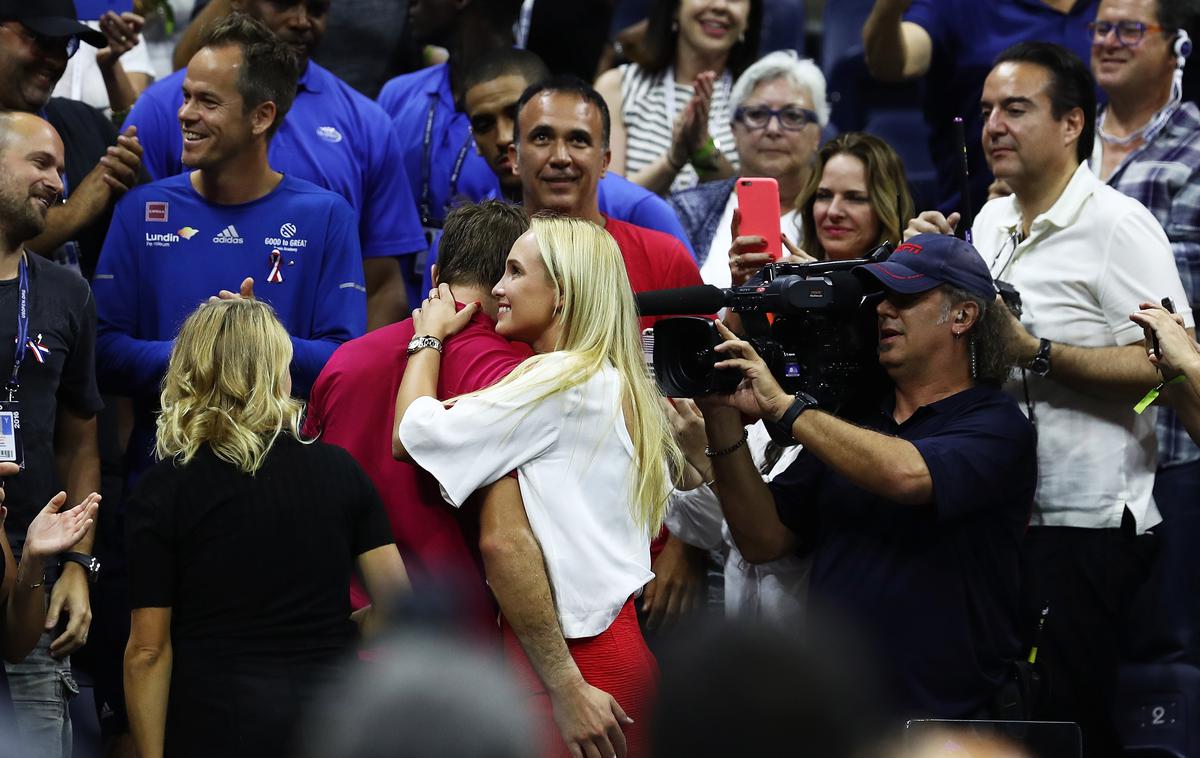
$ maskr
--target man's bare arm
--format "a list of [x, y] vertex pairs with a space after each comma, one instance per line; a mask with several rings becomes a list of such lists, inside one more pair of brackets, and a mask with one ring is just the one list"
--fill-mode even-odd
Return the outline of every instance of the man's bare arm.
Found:
[[559, 625], [543, 554], [529, 524], [517, 480], [507, 476], [481, 490], [480, 547], [487, 578], [506, 621], [513, 630], [551, 697], [555, 720], [566, 744], [580, 747], [583, 755], [592, 755], [591, 750], [598, 749], [601, 755], [625, 755], [625, 741], [619, 725], [628, 719], [612, 697], [587, 683], [570, 654]]
[[863, 28], [863, 40], [866, 63], [872, 76], [881, 81], [894, 82], [916, 78], [928, 72], [932, 54], [932, 41], [927, 31], [917, 24], [903, 20], [903, 15], [912, 0], [877, 0]]

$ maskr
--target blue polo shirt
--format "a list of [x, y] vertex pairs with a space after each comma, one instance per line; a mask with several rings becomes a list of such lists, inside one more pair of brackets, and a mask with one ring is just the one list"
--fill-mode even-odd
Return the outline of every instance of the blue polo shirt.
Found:
[[[424, 249], [426, 245], [404, 169], [400, 143], [386, 114], [374, 103], [311, 60], [300, 79], [295, 102], [269, 144], [269, 163], [274, 169], [340, 194], [357, 214], [356, 224], [363, 257], [410, 255]], [[187, 70], [180, 70], [149, 87], [138, 99], [124, 125], [137, 125], [139, 138], [144, 148], [143, 164], [154, 179], [163, 179], [185, 171], [181, 163], [182, 135], [177, 113], [182, 103], [182, 83]]]
[[378, 102], [390, 117], [399, 136], [405, 171], [419, 212], [429, 214], [422, 222], [431, 227], [440, 228], [446, 214], [458, 197], [465, 197], [474, 202], [499, 195], [498, 183], [492, 170], [476, 151], [467, 115], [456, 108], [451, 89], [448, 64], [440, 64], [394, 78], [382, 87]]
[[849, 422], [912, 442], [924, 459], [933, 481], [933, 503], [922, 506], [904, 505], [861, 489], [805, 451], [770, 486], [781, 519], [813, 555], [810, 589], [813, 598], [844, 617], [863, 637], [897, 707], [905, 714], [958, 719], [977, 711], [996, 693], [1020, 651], [1018, 633], [1019, 547], [1032, 505], [1037, 473], [1034, 431], [1012, 398], [996, 387], [976, 386], [921, 408], [901, 425], [894, 422], [892, 400], [848, 417]]
[[223, 289], [237, 291], [244, 277], [254, 277], [254, 296], [272, 305], [291, 338], [293, 393], [303, 398], [337, 346], [366, 332], [366, 294], [354, 212], [339, 195], [288, 175], [266, 196], [241, 205], [214, 205], [193, 190], [188, 173], [131, 189], [117, 204], [93, 282], [98, 322], [97, 375], [104, 389], [134, 398], [135, 421], [130, 463], [134, 472], [149, 464], [154, 434], [154, 410], [174, 339], [182, 322], [202, 303]]
[[926, 80], [924, 110], [930, 129], [930, 153], [937, 171], [939, 210], [959, 211], [960, 154], [948, 148], [956, 143], [952, 121], [955, 116], [963, 116], [971, 177], [971, 199], [976, 213], [985, 201], [992, 175], [985, 161], [981, 144], [982, 122], [979, 103], [984, 81], [998, 55], [1011, 45], [1025, 41], [1045, 41], [1063, 45], [1081, 57], [1085, 64], [1090, 65], [1090, 39], [1086, 27], [1095, 17], [1099, 0], [1078, 0], [1068, 13], [1061, 13], [1040, 0], [914, 0], [903, 18], [919, 25], [930, 34], [933, 54]]

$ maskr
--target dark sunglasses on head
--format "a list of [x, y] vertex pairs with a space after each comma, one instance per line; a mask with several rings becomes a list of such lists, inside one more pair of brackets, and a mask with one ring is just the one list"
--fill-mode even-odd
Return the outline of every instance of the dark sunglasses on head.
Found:
[[818, 123], [818, 116], [814, 111], [796, 106], [787, 106], [781, 109], [775, 109], [765, 106], [737, 107], [734, 113], [734, 119], [749, 129], [760, 129], [765, 128], [773, 117], [777, 117], [782, 128], [788, 130], [797, 131], [802, 129], [809, 124]]

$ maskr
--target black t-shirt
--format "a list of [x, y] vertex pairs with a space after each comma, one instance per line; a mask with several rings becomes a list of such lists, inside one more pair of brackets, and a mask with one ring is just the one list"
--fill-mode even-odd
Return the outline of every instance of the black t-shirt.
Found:
[[[117, 132], [111, 121], [96, 109], [82, 102], [63, 98], [51, 98], [45, 109], [45, 116], [58, 132], [65, 146], [66, 192], [68, 198], [105, 155], [108, 147], [116, 144]], [[80, 267], [87, 279], [91, 280], [111, 219], [111, 211], [103, 213], [91, 224], [83, 228], [75, 239], [79, 246]]]
[[[76, 273], [34, 254], [27, 253], [30, 281], [28, 338], [46, 349], [40, 363], [33, 349], [27, 349], [19, 373], [19, 404], [25, 469], [6, 483], [5, 504], [10, 513], [5, 526], [9, 534], [19, 538], [42, 507], [62, 486], [56, 468], [54, 441], [59, 403], [77, 416], [92, 417], [103, 407], [95, 376], [96, 313], [90, 286]], [[19, 292], [18, 278], [0, 282], [0, 398], [8, 399], [3, 387], [11, 375], [15, 351]]]
[[851, 418], [856, 424], [913, 442], [926, 462], [933, 480], [933, 504], [922, 506], [900, 504], [861, 489], [806, 452], [770, 484], [781, 519], [813, 553], [810, 596], [847, 619], [863, 635], [895, 704], [909, 716], [964, 718], [989, 702], [1018, 653], [1019, 544], [1030, 514], [1036, 482], [1036, 452], [1033, 429], [1012, 398], [996, 388], [979, 385], [922, 408], [900, 426], [893, 421], [891, 402]]
[[355, 556], [394, 541], [382, 503], [367, 476], [345, 450], [319, 442], [304, 445], [285, 433], [277, 439], [260, 469], [251, 477], [219, 458], [205, 445], [187, 465], [162, 460], [145, 474], [128, 502], [126, 515], [131, 607], [172, 607], [171, 638], [176, 651], [221, 655], [285, 656], [339, 651], [353, 640], [349, 588]]

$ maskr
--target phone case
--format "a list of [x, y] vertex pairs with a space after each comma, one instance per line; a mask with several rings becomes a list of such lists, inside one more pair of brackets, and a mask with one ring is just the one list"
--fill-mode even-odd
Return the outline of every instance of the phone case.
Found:
[[767, 244], [746, 249], [746, 252], [769, 252], [776, 261], [782, 256], [782, 247], [780, 227], [780, 209], [777, 182], [772, 178], [743, 177], [736, 180], [736, 190], [741, 218], [739, 234], [743, 236], [755, 235], [765, 238]]

